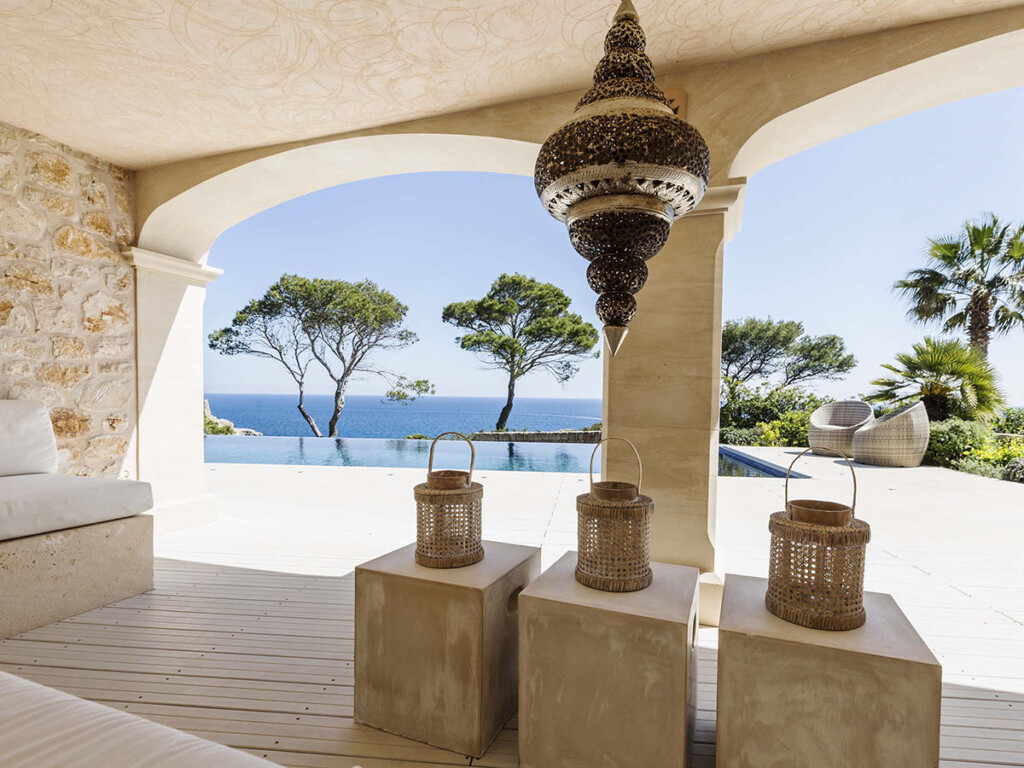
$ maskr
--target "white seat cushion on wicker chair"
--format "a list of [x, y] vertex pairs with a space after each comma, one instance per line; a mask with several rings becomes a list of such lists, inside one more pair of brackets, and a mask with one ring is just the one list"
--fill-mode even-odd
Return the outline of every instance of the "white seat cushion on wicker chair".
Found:
[[809, 446], [815, 454], [821, 453], [831, 456], [831, 452], [838, 451], [847, 456], [852, 455], [852, 440], [856, 431], [874, 419], [872, 407], [866, 401], [848, 400], [829, 403], [815, 410], [811, 415], [808, 430]]
[[0, 671], [0, 764], [5, 768], [196, 768], [269, 768], [272, 764], [260, 758], [176, 730]]
[[930, 439], [930, 425], [924, 403], [918, 402], [884, 415], [856, 432], [853, 439], [853, 458], [860, 463], [880, 466], [903, 467], [916, 467], [921, 464]]

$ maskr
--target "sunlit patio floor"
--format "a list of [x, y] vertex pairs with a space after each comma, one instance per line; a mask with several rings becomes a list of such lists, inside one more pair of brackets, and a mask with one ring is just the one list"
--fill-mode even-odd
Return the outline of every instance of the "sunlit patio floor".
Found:
[[[515, 719], [483, 758], [475, 760], [356, 725], [352, 722], [353, 566], [415, 539], [412, 487], [424, 474], [417, 470], [210, 465], [210, 487], [218, 495], [219, 521], [157, 538], [156, 590], [0, 643], [1, 669], [263, 756], [282, 765], [337, 767], [516, 766]], [[942, 768], [1024, 765], [1024, 486], [929, 468], [900, 470], [859, 467], [858, 514], [872, 524], [867, 588], [892, 593], [944, 666], [942, 741]], [[485, 487], [484, 538], [542, 546], [546, 567], [575, 543], [575, 495], [586, 487], [584, 475], [479, 472]], [[718, 571], [765, 575], [768, 549], [767, 515], [782, 507], [781, 479], [721, 478], [718, 496]], [[701, 629], [697, 767], [714, 765], [716, 631]], [[811, 457], [799, 469], [812, 478], [792, 481], [797, 497], [842, 498], [850, 493], [849, 474], [833, 459]], [[795, 453], [789, 449], [751, 449], [765, 460], [786, 465]]]

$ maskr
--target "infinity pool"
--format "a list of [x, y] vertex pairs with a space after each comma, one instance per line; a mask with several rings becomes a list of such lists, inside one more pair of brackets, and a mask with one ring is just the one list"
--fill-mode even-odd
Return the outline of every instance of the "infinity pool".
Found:
[[[209, 463], [231, 463], [342, 466], [423, 468], [427, 466], [430, 441], [398, 439], [217, 436], [208, 434], [205, 438], [205, 460]], [[584, 444], [475, 442], [476, 468], [483, 470], [541, 471], [548, 472], [587, 472], [593, 446]], [[769, 472], [747, 463], [731, 451], [719, 455], [719, 475], [737, 477], [771, 477]], [[445, 440], [437, 444], [435, 463], [438, 467], [455, 468], [468, 465], [468, 447], [463, 443]]]

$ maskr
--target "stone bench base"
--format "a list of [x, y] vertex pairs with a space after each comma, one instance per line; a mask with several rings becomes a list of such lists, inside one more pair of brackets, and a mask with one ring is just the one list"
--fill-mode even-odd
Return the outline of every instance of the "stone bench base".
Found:
[[153, 585], [153, 518], [147, 514], [49, 533], [0, 542], [0, 638], [10, 637], [152, 589]]

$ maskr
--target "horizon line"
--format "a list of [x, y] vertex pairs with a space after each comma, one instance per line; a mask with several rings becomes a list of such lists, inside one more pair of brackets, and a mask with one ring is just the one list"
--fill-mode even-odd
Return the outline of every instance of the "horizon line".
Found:
[[[209, 392], [204, 390], [204, 397], [210, 395], [273, 396], [292, 396], [297, 397], [297, 393], [269, 392]], [[516, 395], [516, 401], [532, 399], [602, 400], [602, 397], [558, 396], [538, 396]], [[432, 398], [476, 398], [506, 400], [504, 396], [470, 395], [436, 395], [418, 395], [415, 399]], [[383, 398], [386, 393], [372, 394], [353, 393], [344, 395], [346, 398], [355, 397], [376, 397]], [[305, 396], [333, 396], [334, 392], [306, 392]]]

